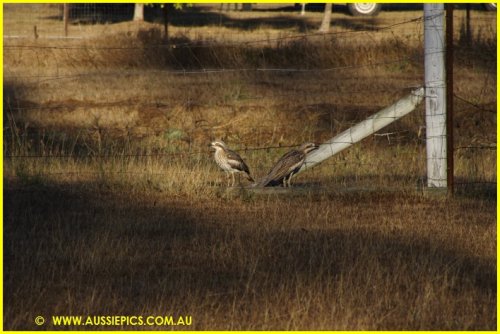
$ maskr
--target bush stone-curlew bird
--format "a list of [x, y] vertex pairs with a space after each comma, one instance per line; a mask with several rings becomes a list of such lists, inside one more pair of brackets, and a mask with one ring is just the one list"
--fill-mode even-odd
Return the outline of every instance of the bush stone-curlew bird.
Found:
[[[232, 186], [234, 186], [235, 182], [235, 173], [243, 173], [249, 181], [254, 182], [253, 178], [251, 177], [250, 172], [248, 167], [239, 154], [229, 149], [225, 143], [221, 141], [213, 141], [209, 146], [215, 149], [214, 157], [216, 162], [219, 167], [232, 176], [233, 181]], [[229, 185], [229, 178], [228, 180], [228, 187]]]
[[261, 187], [274, 186], [281, 184], [285, 187], [290, 187], [291, 178], [302, 166], [308, 153], [318, 148], [318, 145], [311, 143], [305, 143], [298, 148], [291, 151], [282, 156], [275, 165], [266, 177], [265, 177], [256, 185]]

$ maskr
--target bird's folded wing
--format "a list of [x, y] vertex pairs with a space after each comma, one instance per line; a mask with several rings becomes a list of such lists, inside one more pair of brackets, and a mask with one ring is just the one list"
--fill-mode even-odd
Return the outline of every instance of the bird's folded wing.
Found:
[[249, 169], [248, 167], [240, 156], [236, 152], [229, 150], [228, 149], [226, 153], [227, 155], [228, 163], [232, 168], [240, 170], [249, 173]]
[[274, 181], [280, 182], [284, 178], [297, 168], [301, 166], [303, 162], [305, 155], [301, 152], [295, 150], [289, 152], [282, 157], [276, 164], [266, 177], [259, 182], [259, 186], [265, 186]]

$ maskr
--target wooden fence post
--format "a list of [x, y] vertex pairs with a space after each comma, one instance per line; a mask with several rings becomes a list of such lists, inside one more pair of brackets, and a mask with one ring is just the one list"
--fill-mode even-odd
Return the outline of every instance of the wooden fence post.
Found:
[[424, 92], [424, 88], [420, 88], [415, 90], [409, 95], [396, 102], [396, 103], [380, 111], [354, 126], [348, 129], [326, 142], [320, 145], [318, 149], [310, 153], [306, 158], [305, 162], [299, 172], [303, 171], [314, 166], [356, 143], [402, 117], [413, 111], [418, 104], [423, 100]]
[[454, 147], [453, 124], [453, 115], [454, 111], [453, 106], [453, 64], [454, 60], [453, 33], [453, 4], [446, 4], [446, 121], [447, 143], [447, 180], [448, 194], [453, 196], [454, 190]]
[[425, 77], [425, 102], [426, 110], [425, 114], [426, 128], [427, 175], [427, 186], [430, 188], [447, 188], [447, 159], [446, 104], [445, 57], [444, 15], [444, 4], [438, 4], [424, 3], [424, 55]]

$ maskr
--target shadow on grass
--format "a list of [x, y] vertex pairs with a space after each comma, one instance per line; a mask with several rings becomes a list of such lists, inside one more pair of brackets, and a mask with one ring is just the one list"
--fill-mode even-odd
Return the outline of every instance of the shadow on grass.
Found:
[[[148, 310], [174, 311], [193, 315], [198, 321], [194, 329], [227, 329], [230, 315], [240, 314], [239, 328], [286, 329], [287, 319], [266, 324], [261, 303], [282, 312], [300, 302], [292, 297], [297, 293], [316, 293], [320, 309], [327, 307], [341, 295], [354, 298], [348, 308], [358, 303], [375, 316], [388, 308], [401, 308], [394, 316], [360, 329], [494, 329], [496, 321], [487, 317], [494, 313], [496, 289], [496, 270], [494, 262], [470, 255], [464, 255], [431, 240], [409, 237], [397, 229], [389, 232], [358, 229], [316, 229], [308, 227], [314, 223], [305, 218], [296, 226], [271, 226], [261, 217], [231, 207], [231, 203], [208, 205], [170, 201], [158, 196], [145, 200], [137, 192], [109, 190], [109, 185], [92, 186], [82, 183], [52, 183], [34, 180], [27, 182], [5, 182], [4, 199], [5, 214], [4, 221], [4, 328], [8, 330], [29, 330], [40, 329], [32, 323], [35, 315], [140, 314]], [[475, 305], [472, 323], [449, 322], [440, 312], [461, 303], [461, 293], [472, 290]], [[444, 290], [450, 300], [436, 299], [424, 308], [429, 318], [406, 320], [423, 290], [431, 287], [437, 291]], [[383, 195], [381, 199], [374, 199], [368, 195], [353, 194], [334, 198], [336, 206], [357, 206], [370, 201], [382, 202], [397, 200], [398, 194]], [[460, 306], [455, 317], [463, 320], [471, 309]], [[335, 327], [334, 317], [322, 325], [322, 330]], [[225, 316], [212, 324], [204, 315]], [[267, 210], [267, 216], [275, 210], [272, 204]], [[300, 329], [310, 329], [302, 324]]]
[[[198, 6], [194, 7], [184, 7], [182, 10], [174, 9], [172, 5], [167, 4], [168, 8], [170, 24], [176, 26], [187, 27], [218, 26], [246, 30], [251, 30], [256, 29], [263, 25], [277, 29], [285, 29], [289, 28], [300, 27], [301, 31], [314, 27], [309, 25], [304, 18], [292, 15], [288, 16], [278, 15], [274, 17], [264, 18], [234, 19], [221, 11], [216, 11], [215, 8], [206, 8]], [[69, 8], [69, 16], [72, 24], [91, 24], [116, 23], [132, 21], [134, 13], [134, 4], [71, 4]], [[148, 22], [164, 23], [164, 18], [162, 8], [156, 4], [144, 6], [144, 20]], [[46, 17], [46, 19], [62, 20], [62, 11], [60, 15]]]
[[245, 18], [243, 17], [235, 18], [228, 15], [223, 12], [207, 11], [199, 7], [195, 7], [180, 11], [173, 11], [170, 19], [171, 25], [182, 27], [191, 27], [216, 26], [242, 30], [254, 30], [264, 26], [275, 29], [287, 29], [299, 27], [299, 31], [303, 32], [312, 29], [317, 29], [316, 25], [312, 25], [305, 18], [292, 14], [288, 15], [278, 14], [275, 16], [260, 18]]

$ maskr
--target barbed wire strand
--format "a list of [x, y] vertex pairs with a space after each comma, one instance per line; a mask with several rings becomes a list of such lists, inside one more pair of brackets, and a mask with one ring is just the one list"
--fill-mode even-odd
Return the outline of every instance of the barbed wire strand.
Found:
[[464, 98], [454, 93], [453, 95], [456, 99], [461, 101], [475, 108], [480, 111], [497, 114], [496, 110], [489, 109], [479, 105], [480, 104], [475, 103]]
[[[165, 157], [180, 156], [211, 155], [212, 153], [208, 150], [198, 150], [200, 151], [176, 152], [139, 153], [125, 153], [103, 154], [90, 153], [86, 154], [78, 154], [74, 153], [70, 154], [4, 154], [4, 158], [11, 159], [19, 158], [20, 159], [59, 159], [74, 158], [78, 159], [93, 158], [107, 158], [111, 159], [118, 158], [128, 158], [133, 157], [137, 158], [142, 157]], [[234, 149], [241, 152], [247, 152], [268, 150], [286, 149], [299, 147], [302, 143], [297, 144], [255, 147], [238, 147]], [[460, 146], [453, 149], [457, 150], [495, 150], [498, 148], [493, 145], [476, 145], [474, 146]], [[347, 141], [343, 142], [339, 141], [335, 141], [334, 144], [354, 144], [353, 142]], [[380, 134], [380, 136], [384, 136], [387, 134]], [[403, 154], [406, 152], [401, 152], [397, 154]], [[410, 152], [406, 154], [414, 154]]]
[[[223, 73], [254, 72], [258, 73], [263, 72], [288, 73], [308, 73], [331, 72], [381, 66], [407, 62], [415, 60], [415, 57], [408, 57], [404, 58], [399, 58], [385, 61], [361, 64], [351, 64], [326, 68], [302, 68], [304, 69], [298, 68], [205, 68], [189, 70], [188, 69], [172, 70], [156, 70], [155, 73], [177, 75], [218, 74]], [[3, 80], [12, 80], [22, 78], [38, 78], [39, 80], [34, 83], [37, 84], [49, 81], [61, 79], [79, 79], [79, 78], [99, 75], [98, 73], [86, 74], [49, 76], [45, 75], [40, 77], [35, 75], [31, 76], [5, 76]], [[114, 73], [109, 76], [116, 76], [116, 73]], [[118, 74], [122, 76], [126, 74]]]

